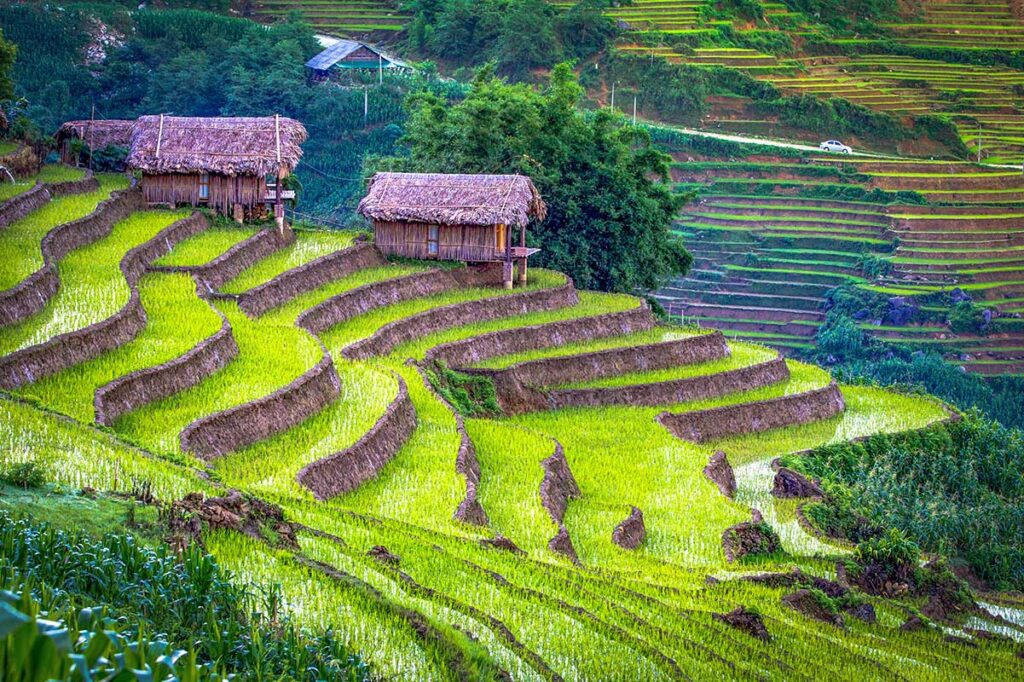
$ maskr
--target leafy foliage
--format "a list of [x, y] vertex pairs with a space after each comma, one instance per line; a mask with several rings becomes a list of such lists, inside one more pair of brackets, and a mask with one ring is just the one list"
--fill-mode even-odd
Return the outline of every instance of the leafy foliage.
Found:
[[823, 446], [802, 455], [785, 458], [786, 464], [827, 482], [849, 487], [852, 494], [840, 503], [856, 500], [851, 509], [891, 529], [884, 534], [862, 540], [856, 553], [869, 562], [917, 565], [917, 543], [924, 549], [962, 557], [978, 576], [1000, 589], [1024, 587], [1024, 549], [1018, 541], [1024, 532], [1024, 481], [1019, 474], [1024, 466], [1024, 431], [1006, 428], [974, 411], [960, 421], [902, 434], [878, 434], [860, 442]]
[[453, 370], [442, 363], [436, 362], [425, 370], [429, 380], [439, 394], [461, 414], [471, 417], [483, 417], [500, 415], [502, 411], [498, 403], [495, 386], [487, 377], [468, 374]]
[[628, 292], [638, 287], [655, 288], [668, 277], [686, 272], [692, 259], [669, 231], [679, 202], [668, 187], [668, 157], [654, 148], [646, 130], [625, 124], [623, 119], [605, 110], [585, 116], [577, 108], [583, 93], [566, 63], [555, 68], [548, 88], [541, 92], [520, 84], [509, 84], [494, 76], [492, 68], [481, 68], [466, 99], [454, 106], [433, 95], [415, 96], [410, 100], [410, 123], [404, 140], [409, 156], [375, 160], [374, 167], [428, 172], [517, 173], [531, 176], [548, 205], [547, 219], [529, 230], [529, 243], [542, 249], [536, 264], [570, 274], [577, 287]]
[[40, 466], [34, 462], [22, 462], [11, 465], [4, 471], [0, 475], [0, 481], [15, 486], [27, 489], [32, 488], [41, 488], [46, 482], [47, 478], [45, 470]]
[[605, 49], [615, 34], [614, 23], [601, 12], [609, 4], [603, 0], [582, 0], [563, 10], [543, 0], [416, 0], [410, 4], [414, 15], [409, 31], [409, 45], [414, 51], [465, 65], [472, 65], [491, 60], [499, 73], [519, 79], [527, 78], [534, 69], [547, 68], [566, 58], [584, 59]]
[[0, 515], [0, 580], [2, 589], [28, 585], [44, 611], [69, 614], [84, 605], [102, 604], [105, 615], [117, 620], [125, 637], [146, 640], [145, 633], [162, 632], [168, 641], [192, 650], [194, 659], [215, 670], [235, 671], [236, 679], [257, 680], [283, 676], [297, 680], [346, 680], [366, 678], [367, 670], [361, 660], [350, 654], [331, 631], [312, 633], [298, 630], [282, 607], [281, 595], [275, 588], [259, 594], [235, 583], [233, 575], [221, 569], [212, 558], [193, 546], [179, 559], [162, 546], [155, 550], [141, 546], [131, 535], [112, 534], [96, 541], [81, 533], [69, 533]]

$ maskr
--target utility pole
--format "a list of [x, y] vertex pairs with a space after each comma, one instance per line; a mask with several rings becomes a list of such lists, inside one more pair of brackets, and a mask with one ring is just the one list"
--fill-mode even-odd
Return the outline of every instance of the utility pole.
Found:
[[368, 124], [368, 87], [364, 85], [364, 129]]
[[92, 171], [93, 165], [94, 135], [95, 137], [95, 104], [93, 103], [91, 108], [90, 129], [89, 154], [89, 170]]
[[637, 119], [637, 97], [638, 96], [634, 95], [633, 102], [633, 124], [635, 128]]
[[613, 81], [612, 85], [611, 96], [610, 109], [614, 111], [615, 103], [615, 82]]
[[381, 55], [378, 55], [379, 63], [379, 84], [382, 85], [383, 83], [383, 59]]

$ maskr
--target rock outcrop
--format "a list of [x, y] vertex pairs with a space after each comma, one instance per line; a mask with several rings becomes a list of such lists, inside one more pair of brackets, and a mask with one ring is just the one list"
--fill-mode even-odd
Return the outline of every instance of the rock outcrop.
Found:
[[781, 549], [780, 541], [777, 534], [764, 521], [759, 511], [752, 509], [752, 520], [734, 525], [724, 531], [722, 537], [722, 544], [728, 561], [732, 562], [748, 555], [760, 554], [762, 555], [771, 554]]
[[612, 535], [612, 541], [616, 544], [626, 549], [637, 549], [643, 542], [646, 536], [646, 532], [643, 512], [638, 508], [632, 505], [630, 515], [615, 528]]
[[734, 497], [737, 486], [734, 472], [730, 464], [724, 451], [718, 450], [712, 455], [703, 471], [704, 475], [716, 485], [722, 494], [730, 499]]
[[728, 625], [762, 641], [770, 641], [771, 637], [760, 614], [749, 610], [742, 605], [727, 613], [712, 613], [712, 618]]
[[779, 498], [799, 498], [820, 497], [824, 494], [818, 482], [810, 480], [802, 474], [786, 467], [779, 467], [774, 478], [772, 494]]
[[782, 597], [782, 603], [787, 606], [811, 618], [840, 627], [845, 624], [842, 615], [833, 612], [823, 605], [809, 589], [800, 589]]

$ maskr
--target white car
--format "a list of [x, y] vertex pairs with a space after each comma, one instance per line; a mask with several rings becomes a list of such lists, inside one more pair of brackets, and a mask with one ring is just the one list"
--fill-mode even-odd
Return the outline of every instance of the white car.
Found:
[[843, 144], [837, 140], [830, 140], [823, 142], [819, 145], [819, 149], [830, 152], [849, 154], [852, 152], [851, 148]]

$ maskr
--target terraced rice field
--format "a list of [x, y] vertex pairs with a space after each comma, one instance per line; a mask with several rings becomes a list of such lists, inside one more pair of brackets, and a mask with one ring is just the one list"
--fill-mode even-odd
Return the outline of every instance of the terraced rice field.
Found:
[[[286, 604], [308, 626], [330, 626], [385, 679], [487, 678], [507, 673], [514, 679], [804, 679], [901, 676], [910, 679], [1002, 679], [1015, 662], [1011, 643], [977, 639], [977, 649], [949, 640], [940, 629], [901, 633], [904, 605], [872, 598], [880, 620], [872, 625], [851, 619], [841, 633], [780, 604], [781, 589], [741, 580], [750, 570], [801, 570], [828, 577], [845, 549], [814, 539], [795, 522], [793, 505], [772, 499], [764, 467], [774, 455], [872, 433], [918, 428], [946, 417], [945, 408], [930, 400], [864, 387], [841, 387], [846, 408], [811, 397], [830, 390], [828, 374], [813, 366], [775, 360], [775, 352], [757, 344], [734, 342], [691, 328], [657, 326], [635, 297], [572, 291], [560, 274], [534, 270], [527, 288], [458, 285], [425, 264], [395, 265], [373, 260], [295, 289], [264, 314], [251, 318], [238, 306], [269, 281], [299, 281], [315, 258], [356, 258], [363, 248], [338, 233], [304, 232], [294, 242], [235, 271], [221, 292], [199, 299], [187, 272], [149, 271], [137, 284], [148, 314], [145, 326], [131, 341], [0, 397], [0, 465], [37, 460], [62, 484], [124, 491], [146, 480], [161, 499], [236, 488], [281, 505], [290, 520], [305, 524], [297, 549], [272, 548], [258, 540], [221, 531], [206, 536], [206, 547], [245, 579], [282, 585]], [[469, 372], [523, 372], [534, 362], [550, 368], [522, 386], [566, 400], [594, 391], [631, 391], [637, 400], [527, 410], [512, 416], [459, 417], [425, 382], [416, 363], [465, 355], [451, 363]], [[157, 400], [149, 396], [103, 430], [93, 428], [92, 397], [144, 367], [193, 382]], [[724, 529], [749, 518], [754, 503], [783, 535], [784, 552], [754, 560], [726, 561], [721, 541]], [[684, 420], [731, 406], [784, 422], [773, 430], [758, 432], [752, 421], [730, 420], [721, 436], [704, 442], [678, 438], [657, 420], [664, 411]], [[197, 235], [174, 246], [165, 260], [192, 265], [195, 276], [238, 241]], [[742, 604], [760, 611], [774, 640], [768, 643], [751, 638], [712, 617]], [[215, 366], [189, 365], [190, 347], [228, 327], [238, 349]], [[722, 496], [701, 471], [716, 449], [725, 450], [740, 480], [736, 501]], [[612, 532], [633, 506], [643, 510], [647, 537], [636, 551], [613, 543]], [[92, 254], [107, 265], [148, 233], [115, 229], [109, 254]], [[224, 447], [212, 454], [181, 448], [206, 430]], [[257, 419], [231, 421], [251, 404], [285, 397]], [[603, 352], [650, 359], [654, 367], [595, 361]], [[784, 272], [806, 255], [780, 245], [776, 260]], [[63, 290], [77, 292], [92, 279], [63, 269]], [[127, 224], [147, 224], [180, 216], [140, 211]], [[846, 206], [858, 224], [877, 225], [877, 213]], [[841, 248], [822, 249], [812, 260], [833, 259], [845, 277]], [[449, 288], [427, 294], [412, 283], [432, 276]], [[761, 378], [737, 386], [723, 380], [737, 370]], [[489, 546], [499, 534], [516, 544], [518, 552]], [[333, 310], [336, 317], [311, 327], [313, 311]], [[331, 476], [313, 481], [303, 475], [312, 464]], [[302, 393], [317, 376], [334, 378], [312, 393]], [[398, 562], [375, 560], [381, 546]], [[318, 374], [326, 353], [333, 363], [327, 374]], [[767, 365], [786, 370], [783, 374], [757, 374]], [[779, 400], [804, 406], [790, 415]], [[273, 428], [248, 440], [256, 424]], [[579, 493], [564, 484], [567, 471]]]
[[789, 93], [813, 94], [823, 98], [838, 97], [874, 109], [900, 115], [940, 114], [954, 121], [966, 145], [976, 153], [980, 134], [983, 159], [995, 162], [1019, 164], [1024, 153], [1024, 134], [1020, 124], [1024, 103], [1020, 88], [1024, 81], [1024, 73], [1006, 68], [967, 65], [890, 55], [863, 55], [855, 57], [807, 57], [789, 61], [794, 68], [787, 72], [772, 67], [751, 72]]
[[[1024, 263], [1020, 246], [1024, 243], [1024, 177], [1014, 171], [958, 163], [887, 160], [835, 160], [824, 156], [810, 164], [678, 163], [673, 172], [684, 188], [701, 188], [699, 201], [683, 208], [676, 228], [698, 260], [690, 276], [662, 289], [657, 295], [669, 312], [688, 323], [724, 328], [737, 337], [767, 343], [785, 350], [807, 348], [824, 317], [826, 294], [839, 285], [850, 284], [891, 296], [923, 297], [960, 288], [981, 305], [1011, 316], [1020, 308]], [[867, 320], [864, 328], [887, 339], [959, 350], [953, 360], [982, 373], [1021, 373], [1024, 369], [1023, 340], [1017, 332], [1002, 331], [989, 338], [953, 334], [943, 326], [895, 327]], [[817, 186], [846, 190], [916, 191], [931, 201], [926, 205], [872, 203], [813, 198]], [[880, 259], [889, 269], [873, 278], [866, 277], [862, 266], [865, 257]], [[840, 171], [833, 186], [823, 165]], [[1006, 202], [993, 202], [993, 197], [1007, 197]]]
[[255, 12], [260, 17], [274, 21], [297, 9], [319, 32], [343, 37], [382, 32], [389, 33], [403, 30], [409, 16], [402, 8], [402, 3], [392, 0], [258, 0], [254, 5]]
[[955, 2], [939, 2], [932, 0], [920, 0], [906, 5], [906, 15], [901, 23], [882, 24], [905, 44], [933, 47], [954, 47], [962, 49], [1018, 49], [1024, 40], [1024, 12], [1018, 3], [1011, 0], [959, 0]]

